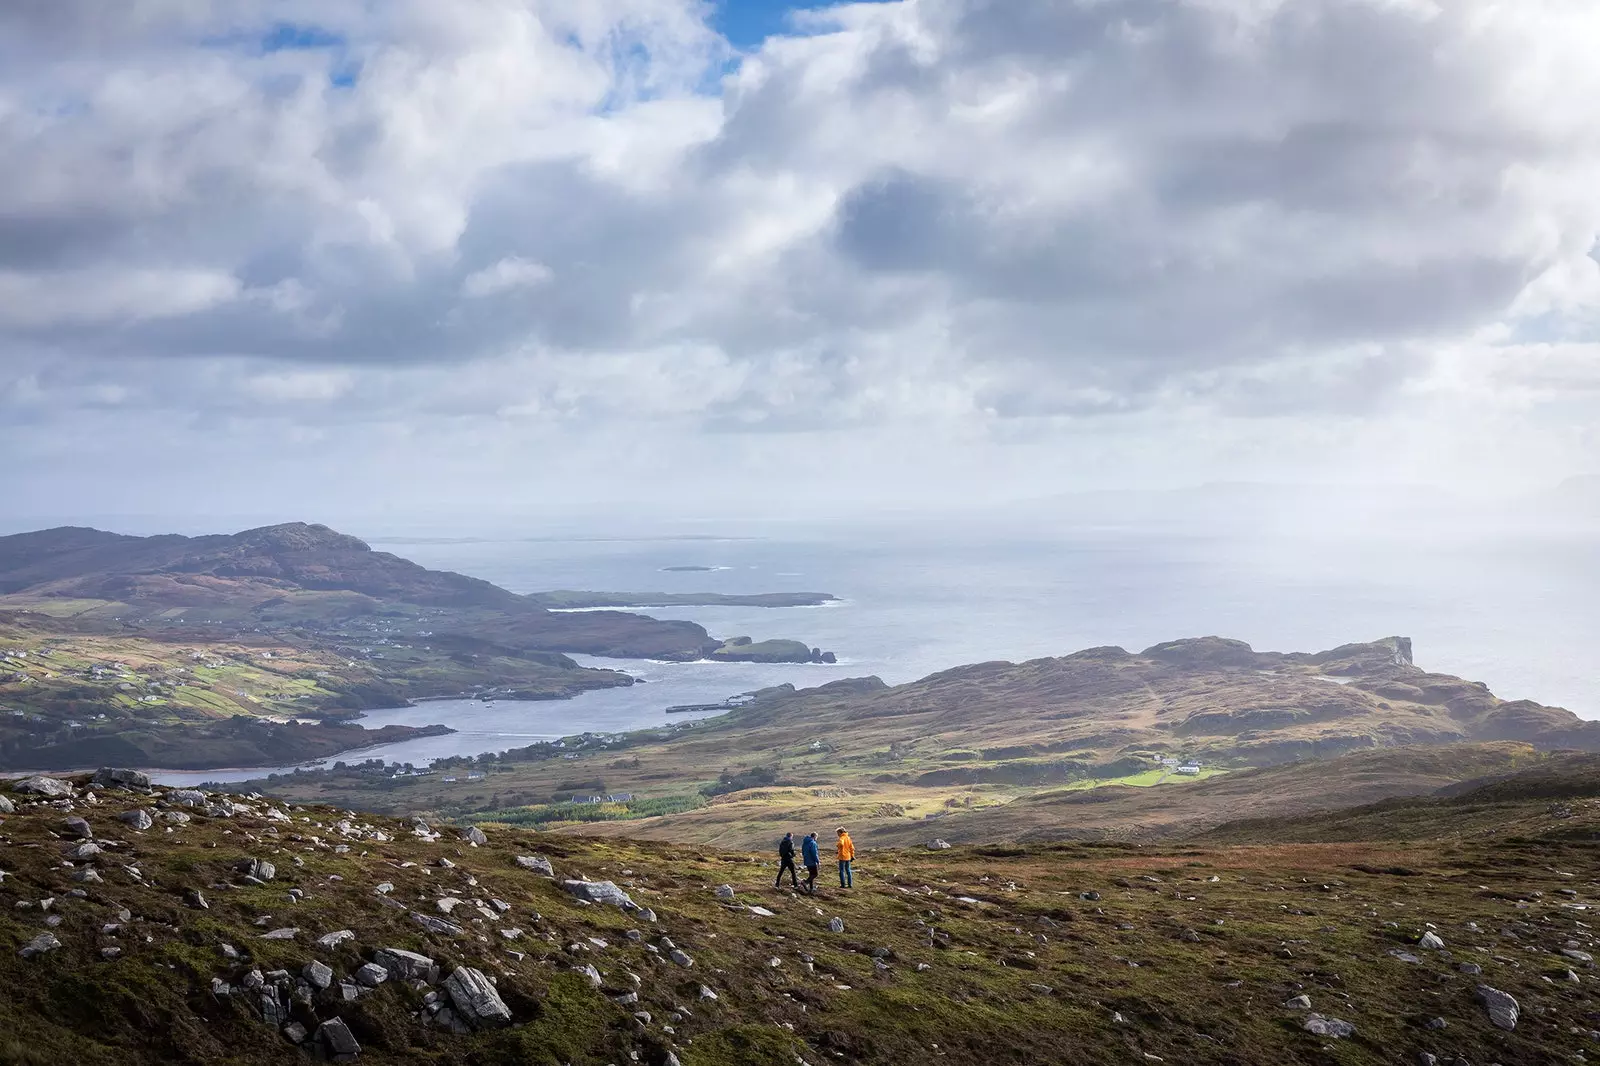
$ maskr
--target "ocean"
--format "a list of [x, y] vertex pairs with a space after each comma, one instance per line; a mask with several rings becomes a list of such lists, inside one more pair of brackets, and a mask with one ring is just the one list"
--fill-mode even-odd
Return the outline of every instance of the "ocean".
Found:
[[[641, 613], [697, 621], [717, 636], [790, 637], [838, 654], [838, 665], [674, 664], [582, 658], [582, 662], [628, 670], [644, 684], [545, 703], [442, 701], [368, 714], [363, 725], [448, 723], [457, 733], [374, 748], [351, 756], [421, 764], [440, 756], [497, 751], [585, 731], [622, 731], [682, 719], [664, 714], [666, 706], [706, 702], [784, 682], [801, 687], [870, 674], [897, 684], [957, 665], [992, 660], [1020, 661], [1114, 643], [1132, 650], [1180, 637], [1215, 635], [1243, 639], [1261, 650], [1310, 651], [1392, 635], [1411, 636], [1418, 666], [1485, 682], [1502, 698], [1529, 698], [1600, 719], [1600, 680], [1593, 665], [1600, 642], [1600, 542], [1591, 534], [1404, 534], [1360, 537], [1190, 532], [1174, 528], [1064, 527], [1006, 531], [899, 524], [849, 529], [772, 530], [750, 537], [525, 538], [513, 536], [453, 541], [368, 537], [373, 546], [433, 567], [479, 576], [517, 592], [563, 589], [652, 592], [829, 591], [841, 601], [813, 608], [675, 608]], [[170, 784], [236, 780], [287, 767], [158, 775]]]

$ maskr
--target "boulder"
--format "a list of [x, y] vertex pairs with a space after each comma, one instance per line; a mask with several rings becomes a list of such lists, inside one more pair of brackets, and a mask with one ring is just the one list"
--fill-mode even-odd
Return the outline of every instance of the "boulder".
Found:
[[142, 808], [125, 812], [118, 816], [119, 820], [135, 831], [144, 831], [150, 829], [153, 824], [153, 820], [148, 812]]
[[295, 939], [299, 931], [298, 928], [279, 928], [260, 935], [259, 939], [274, 940], [290, 940]]
[[485, 845], [489, 842], [487, 837], [480, 828], [473, 826], [462, 832], [461, 837], [462, 841], [467, 843], [472, 846], [480, 846]]
[[326, 934], [316, 940], [317, 945], [325, 950], [332, 950], [344, 942], [355, 938], [355, 934], [349, 930], [342, 930]]
[[462, 934], [462, 928], [449, 922], [413, 910], [411, 917], [428, 932], [448, 936], [458, 936]]
[[1356, 1027], [1349, 1022], [1334, 1018], [1329, 1018], [1314, 1013], [1307, 1018], [1303, 1024], [1304, 1029], [1316, 1035], [1336, 1039], [1343, 1039], [1355, 1035]]
[[349, 1062], [359, 1056], [361, 1048], [353, 1035], [342, 1020], [335, 1018], [322, 1023], [315, 1032], [314, 1041], [322, 1055], [334, 1062]]
[[1444, 941], [1435, 932], [1429, 931], [1423, 933], [1419, 940], [1418, 947], [1429, 950], [1439, 950], [1445, 947]]
[[265, 860], [254, 858], [245, 858], [236, 863], [235, 868], [245, 876], [255, 878], [261, 881], [269, 881], [275, 879], [276, 869], [274, 864]]
[[147, 789], [151, 786], [151, 780], [146, 773], [133, 769], [104, 767], [98, 770], [90, 781], [95, 786]]
[[554, 877], [554, 872], [552, 864], [548, 859], [538, 856], [517, 856], [516, 861], [519, 866], [545, 877]]
[[10, 799], [3, 795], [0, 795], [0, 815], [15, 814], [15, 804]]
[[23, 959], [30, 959], [58, 949], [62, 946], [61, 941], [51, 933], [45, 932], [35, 937], [20, 949], [19, 953]]
[[687, 968], [693, 966], [693, 959], [685, 952], [677, 948], [673, 948], [669, 954], [669, 958], [676, 964]]
[[1521, 1010], [1514, 997], [1507, 993], [1485, 985], [1477, 987], [1477, 996], [1484, 1004], [1488, 1012], [1491, 1023], [1500, 1028], [1508, 1030], [1515, 1030]]
[[70, 783], [58, 778], [40, 775], [24, 779], [12, 785], [12, 791], [19, 793], [43, 796], [49, 798], [60, 798], [69, 797], [74, 793]]
[[510, 1024], [512, 1014], [488, 978], [479, 970], [468, 967], [457, 967], [445, 981], [444, 987], [458, 1015], [473, 1029], [496, 1028]]
[[1309, 996], [1302, 994], [1293, 997], [1284, 1003], [1284, 1007], [1288, 1009], [1299, 1010], [1309, 1010], [1311, 1006], [1311, 1002]]
[[70, 817], [64, 820], [65, 832], [72, 837], [83, 840], [92, 840], [94, 835], [91, 827], [87, 821], [80, 817]]
[[595, 881], [567, 880], [562, 882], [562, 887], [578, 898], [594, 903], [607, 904], [623, 907], [631, 907], [636, 906], [628, 895], [611, 881]]
[[942, 839], [935, 839], [928, 844], [928, 850], [947, 850], [952, 847], [948, 842]]
[[403, 980], [419, 980], [431, 984], [437, 981], [439, 972], [437, 964], [430, 958], [407, 950], [396, 948], [384, 948], [374, 953], [373, 960], [376, 965], [383, 968], [393, 977]]
[[389, 979], [389, 971], [384, 967], [374, 963], [366, 963], [356, 971], [355, 976], [358, 983], [369, 988], [376, 987]]
[[715, 890], [716, 899], [731, 900], [735, 898], [735, 891], [731, 885], [725, 884], [718, 886]]
[[207, 802], [206, 794], [202, 791], [191, 789], [179, 789], [168, 793], [167, 798], [170, 802], [187, 807], [203, 807]]
[[297, 1044], [303, 1043], [309, 1034], [304, 1026], [297, 1022], [292, 1022], [282, 1028], [282, 1035], [292, 1043]]
[[332, 969], [324, 963], [314, 960], [306, 965], [302, 971], [302, 975], [307, 982], [315, 988], [319, 990], [327, 989], [332, 983], [334, 975]]
[[845, 925], [843, 919], [839, 917], [835, 917], [829, 920], [829, 931], [836, 934], [842, 934], [845, 930]]

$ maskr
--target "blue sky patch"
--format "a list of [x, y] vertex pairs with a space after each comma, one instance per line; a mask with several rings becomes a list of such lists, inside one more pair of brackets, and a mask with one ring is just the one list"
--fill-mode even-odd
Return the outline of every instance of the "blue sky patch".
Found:
[[260, 39], [263, 52], [269, 52], [343, 47], [347, 43], [344, 37], [316, 26], [287, 23], [278, 23]]
[[716, 0], [712, 25], [735, 47], [743, 50], [757, 47], [767, 36], [794, 32], [788, 17], [793, 11], [836, 6], [822, 0], [802, 0], [798, 3], [785, 0]]

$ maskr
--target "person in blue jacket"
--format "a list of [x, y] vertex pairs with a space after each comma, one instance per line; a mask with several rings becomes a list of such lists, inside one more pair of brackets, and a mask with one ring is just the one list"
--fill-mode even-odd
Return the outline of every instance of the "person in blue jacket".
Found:
[[816, 833], [812, 832], [805, 837], [802, 842], [802, 860], [808, 874], [804, 886], [807, 892], [814, 895], [815, 889], [815, 881], [820, 869], [820, 853]]

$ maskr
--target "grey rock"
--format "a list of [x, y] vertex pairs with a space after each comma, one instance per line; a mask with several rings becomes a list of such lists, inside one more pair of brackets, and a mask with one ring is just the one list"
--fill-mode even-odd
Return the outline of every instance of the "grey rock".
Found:
[[92, 840], [94, 835], [91, 827], [87, 821], [80, 817], [68, 817], [64, 822], [66, 832], [73, 837], [85, 840]]
[[297, 1022], [291, 1022], [283, 1027], [282, 1033], [291, 1043], [298, 1044], [302, 1043], [306, 1040], [308, 1033], [304, 1026]]
[[54, 934], [46, 932], [38, 935], [20, 949], [19, 953], [23, 959], [31, 959], [58, 949], [62, 946], [61, 942]]
[[153, 820], [147, 811], [141, 808], [125, 812], [118, 816], [120, 821], [126, 824], [135, 831], [145, 831], [151, 828], [153, 824]]
[[1429, 950], [1439, 950], [1445, 948], [1445, 943], [1437, 934], [1431, 931], [1426, 931], [1421, 936], [1418, 943], [1421, 948]]
[[718, 886], [715, 890], [715, 895], [718, 899], [731, 900], [735, 898], [735, 892], [731, 885], [725, 884]]
[[577, 973], [584, 977], [593, 988], [598, 989], [602, 987], [603, 981], [599, 972], [591, 963], [581, 967], [575, 967], [573, 972]]
[[519, 866], [545, 877], [554, 877], [554, 872], [552, 864], [548, 859], [538, 856], [517, 856], [516, 861]]
[[461, 837], [462, 840], [472, 846], [481, 846], [488, 844], [488, 838], [478, 826], [473, 826], [462, 832]]
[[96, 772], [91, 780], [92, 785], [107, 787], [121, 787], [133, 789], [147, 789], [152, 785], [149, 776], [143, 772], [131, 769], [103, 767]]
[[432, 958], [406, 950], [397, 948], [383, 948], [374, 953], [373, 961], [388, 972], [390, 976], [403, 980], [419, 980], [431, 984], [438, 980], [439, 968]]
[[1419, 1066], [1438, 1066], [1438, 1058], [1434, 1054], [1427, 1052], [1420, 1052], [1418, 1058]]
[[1446, 1019], [1442, 1017], [1432, 1017], [1426, 1024], [1427, 1029], [1436, 1031], [1445, 1029], [1449, 1026]]
[[197, 889], [187, 889], [184, 895], [185, 904], [191, 908], [203, 910], [209, 909], [209, 905], [202, 893]]
[[1307, 1018], [1303, 1024], [1304, 1029], [1316, 1035], [1337, 1039], [1347, 1038], [1355, 1034], [1356, 1028], [1353, 1024], [1336, 1018], [1329, 1018], [1314, 1013]]
[[1458, 970], [1465, 975], [1474, 976], [1481, 975], [1482, 971], [1481, 965], [1473, 963], [1463, 963], [1459, 965]]
[[395, 891], [395, 886], [389, 882], [383, 882], [375, 887], [374, 892], [380, 895], [386, 895]]
[[43, 796], [47, 798], [59, 798], [70, 797], [74, 791], [69, 783], [58, 778], [40, 775], [24, 779], [11, 785], [13, 792]]
[[338, 986], [338, 1000], [345, 1002], [354, 1002], [359, 998], [363, 989], [359, 985], [349, 982], [341, 981]]
[[103, 879], [96, 869], [90, 867], [75, 871], [72, 875], [72, 880], [81, 883], [103, 883]]
[[389, 971], [384, 967], [375, 963], [365, 963], [355, 973], [356, 981], [366, 987], [371, 988], [376, 987], [389, 979]]
[[952, 846], [945, 840], [936, 838], [927, 845], [929, 850], [948, 850]]
[[462, 934], [461, 927], [438, 918], [418, 912], [412, 911], [410, 917], [429, 932], [449, 936], [458, 936]]
[[318, 1028], [314, 1038], [321, 1051], [331, 1060], [337, 1062], [350, 1061], [358, 1057], [362, 1049], [353, 1035], [342, 1020], [336, 1018], [323, 1022]]
[[16, 810], [15, 804], [6, 796], [0, 794], [0, 815], [14, 814]]
[[109, 961], [115, 960], [121, 956], [123, 952], [122, 947], [112, 946], [100, 948], [100, 954], [103, 959]]
[[191, 808], [204, 806], [207, 802], [206, 794], [202, 791], [190, 789], [179, 789], [168, 792], [167, 799], [172, 803]]
[[1484, 1004], [1488, 1012], [1491, 1023], [1500, 1028], [1514, 1031], [1520, 1014], [1520, 1008], [1514, 997], [1507, 993], [1481, 984], [1477, 989], [1477, 996]]
[[701, 984], [698, 992], [700, 1000], [715, 1001], [719, 999], [718, 994], [708, 986]]
[[332, 969], [322, 962], [314, 960], [304, 967], [302, 974], [305, 980], [315, 988], [319, 990], [327, 989], [332, 983], [334, 975]]
[[91, 858], [102, 853], [103, 849], [93, 841], [85, 840], [67, 849], [66, 854], [68, 858], [79, 861]]
[[495, 1028], [510, 1024], [511, 1012], [487, 977], [479, 970], [468, 967], [457, 967], [444, 982], [444, 987], [458, 1015], [473, 1029]]
[[164, 820], [174, 825], [181, 825], [189, 823], [191, 819], [187, 813], [180, 811], [165, 811], [160, 814]]
[[213, 978], [211, 984], [211, 991], [214, 996], [220, 997], [224, 997], [232, 995], [232, 987], [228, 982], [224, 981], [220, 978]]
[[1302, 994], [1291, 998], [1284, 1003], [1284, 1007], [1288, 1009], [1301, 1010], [1309, 1010], [1311, 1007], [1311, 1001], [1308, 995]]
[[291, 940], [295, 938], [299, 932], [298, 928], [289, 927], [276, 929], [264, 934], [259, 935], [259, 939], [272, 940]]
[[1563, 948], [1560, 952], [1561, 955], [1569, 959], [1588, 965], [1592, 965], [1594, 960], [1591, 954], [1583, 951], [1571, 948]]
[[355, 939], [355, 934], [349, 930], [342, 930], [326, 934], [316, 940], [317, 945], [325, 950], [332, 950], [344, 942]]
[[829, 931], [836, 934], [842, 934], [845, 930], [845, 923], [841, 917], [833, 917], [829, 922]]
[[261, 881], [270, 881], [274, 879], [276, 874], [275, 864], [265, 860], [253, 858], [245, 858], [235, 865], [244, 876], [253, 877]]
[[676, 964], [687, 968], [694, 966], [694, 961], [690, 956], [680, 949], [674, 948], [669, 952], [669, 958]]
[[606, 904], [618, 906], [633, 905], [631, 898], [611, 881], [593, 881], [567, 880], [562, 882], [562, 887], [576, 897], [594, 903]]
[[620, 1005], [626, 1006], [635, 1004], [639, 1002], [639, 995], [635, 992], [630, 991], [610, 996], [611, 1000]]

